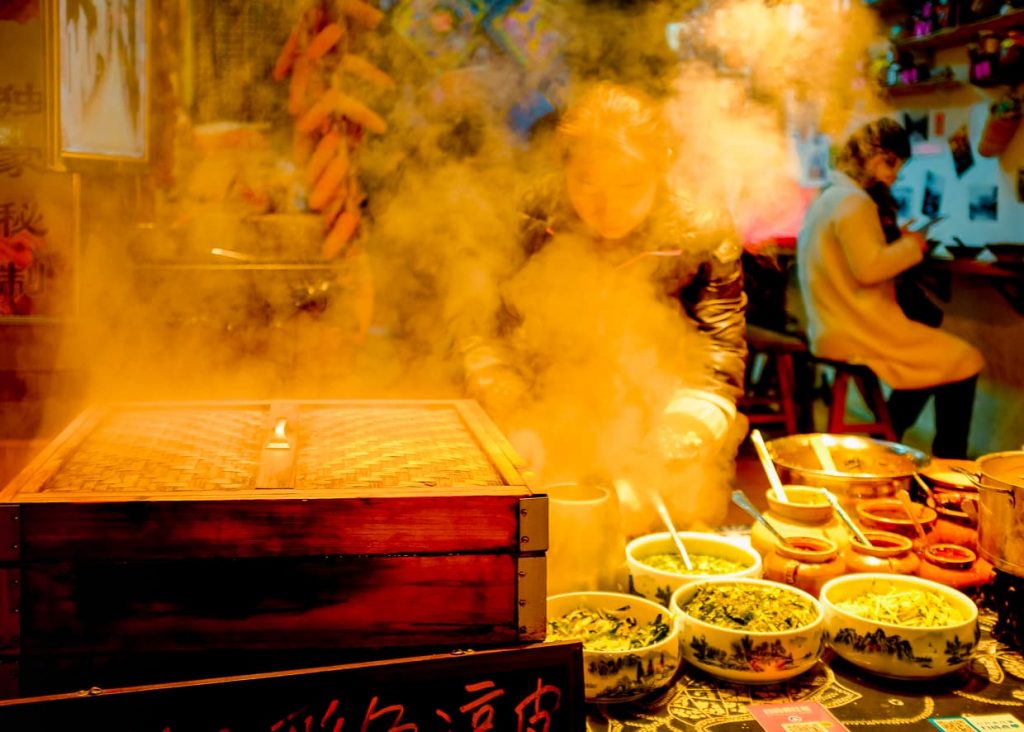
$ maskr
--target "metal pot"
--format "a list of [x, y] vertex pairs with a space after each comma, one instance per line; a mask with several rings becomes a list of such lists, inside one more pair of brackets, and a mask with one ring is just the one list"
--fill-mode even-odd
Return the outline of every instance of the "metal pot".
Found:
[[[767, 442], [769, 455], [787, 483], [824, 487], [836, 494], [843, 505], [852, 510], [856, 503], [863, 499], [892, 496], [901, 488], [908, 489], [914, 473], [929, 462], [929, 457], [920, 451], [900, 444], [855, 435], [805, 434], [778, 438]], [[818, 458], [813, 444], [815, 440], [826, 446], [837, 470], [825, 470]]]
[[981, 555], [999, 569], [1019, 577], [1024, 577], [1024, 451], [1008, 451], [985, 455], [977, 460], [978, 469], [975, 473], [958, 467], [957, 471], [968, 476], [978, 489], [978, 544]]

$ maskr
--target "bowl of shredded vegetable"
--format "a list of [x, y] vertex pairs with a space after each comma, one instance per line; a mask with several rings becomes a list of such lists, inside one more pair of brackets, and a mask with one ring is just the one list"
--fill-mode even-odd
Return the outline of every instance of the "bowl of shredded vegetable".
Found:
[[547, 600], [547, 640], [581, 640], [583, 645], [585, 699], [589, 702], [611, 703], [632, 701], [645, 696], [669, 683], [680, 666], [679, 634], [676, 620], [664, 606], [633, 595], [609, 592], [574, 592], [550, 596]]
[[948, 586], [915, 576], [866, 573], [847, 575], [833, 579], [822, 587], [820, 598], [825, 615], [826, 636], [832, 649], [846, 661], [879, 675], [896, 678], [930, 678], [955, 672], [966, 665], [975, 649], [979, 636], [977, 606], [968, 596]]
[[822, 609], [817, 599], [803, 590], [773, 581], [748, 578], [713, 578], [685, 585], [674, 593], [670, 607], [681, 621], [680, 638], [683, 656], [688, 663], [716, 677], [747, 684], [773, 683], [794, 677], [810, 669], [817, 663], [824, 646]]
[[692, 569], [687, 569], [671, 536], [667, 531], [637, 537], [627, 544], [626, 555], [631, 591], [668, 607], [673, 592], [685, 584], [710, 577], [760, 577], [763, 569], [761, 556], [751, 547], [734, 543], [728, 539], [711, 533], [695, 532], [677, 532], [690, 560]]

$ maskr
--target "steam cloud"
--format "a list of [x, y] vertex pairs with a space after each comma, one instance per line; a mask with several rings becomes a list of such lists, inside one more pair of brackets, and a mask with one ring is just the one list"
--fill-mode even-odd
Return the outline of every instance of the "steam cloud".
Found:
[[[327, 312], [296, 311], [289, 277], [263, 272], [220, 282], [208, 271], [181, 272], [181, 288], [135, 288], [117, 284], [137, 280], [128, 261], [102, 259], [103, 242], [124, 234], [118, 212], [99, 203], [88, 211], [84, 293], [101, 293], [102, 302], [87, 298], [87, 310], [101, 315], [90, 322], [81, 359], [91, 366], [95, 398], [454, 397], [461, 395], [461, 365], [453, 345], [461, 329], [482, 326], [459, 319], [467, 301], [487, 305], [471, 312], [485, 319], [502, 298], [514, 300], [527, 325], [517, 351], [530, 357], [515, 365], [526, 371], [542, 359], [547, 365], [530, 418], [543, 427], [550, 478], [580, 479], [587, 470], [614, 474], [627, 468], [662, 481], [637, 447], [672, 389], [680, 358], [697, 364], [703, 343], [662, 300], [589, 254], [577, 241], [560, 241], [513, 279], [521, 264], [519, 195], [558, 170], [557, 154], [542, 121], [529, 141], [515, 135], [505, 122], [510, 111], [543, 77], [543, 70], [523, 72], [505, 57], [485, 54], [461, 70], [438, 75], [392, 36], [369, 39], [364, 52], [399, 83], [396, 91], [376, 93], [373, 102], [388, 117], [389, 134], [363, 143], [355, 156], [369, 197], [362, 239], [373, 272], [373, 316], [369, 335], [345, 308], [359, 308], [335, 285]], [[547, 86], [551, 99], [561, 105], [581, 86], [601, 78], [635, 85], [661, 98], [675, 135], [671, 186], [726, 204], [741, 234], [786, 206], [797, 172], [789, 132], [803, 115], [834, 136], [877, 109], [860, 78], [866, 48], [878, 37], [872, 15], [859, 4], [816, 0], [639, 3], [625, 6], [577, 1], [546, 3], [544, 12], [560, 35], [565, 74]], [[322, 232], [302, 221], [301, 196], [290, 159], [291, 131], [280, 116], [230, 126], [232, 144], [217, 151], [182, 145], [175, 187], [161, 193], [151, 212], [158, 230], [143, 241], [147, 257], [180, 263], [215, 246], [287, 261], [314, 258]], [[240, 83], [236, 69], [216, 88], [195, 88], [196, 108], [210, 109], [208, 96], [240, 88], [264, 110], [271, 95], [284, 107], [285, 89], [271, 81]], [[677, 505], [681, 522], [718, 519], [716, 506]], [[269, 210], [281, 217], [279, 226], [259, 227], [241, 220]], [[293, 4], [267, 2], [270, 16], [295, 18]], [[179, 110], [178, 143], [193, 139], [186, 110]], [[665, 28], [673, 21], [679, 49], [670, 49]], [[201, 290], [203, 302], [179, 302]], [[170, 313], [172, 328], [156, 325]], [[260, 57], [272, 64], [275, 48]]]

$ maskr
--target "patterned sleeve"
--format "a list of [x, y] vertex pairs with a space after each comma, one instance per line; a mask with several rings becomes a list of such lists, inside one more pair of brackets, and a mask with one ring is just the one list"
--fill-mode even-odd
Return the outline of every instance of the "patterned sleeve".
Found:
[[743, 274], [740, 255], [743, 249], [731, 238], [726, 238], [713, 249], [709, 261], [703, 263], [696, 277], [680, 294], [682, 304], [701, 332], [708, 334], [712, 341], [707, 373], [709, 378], [705, 388], [735, 403], [743, 391], [747, 352], [745, 336], [745, 314], [747, 298], [743, 286]]

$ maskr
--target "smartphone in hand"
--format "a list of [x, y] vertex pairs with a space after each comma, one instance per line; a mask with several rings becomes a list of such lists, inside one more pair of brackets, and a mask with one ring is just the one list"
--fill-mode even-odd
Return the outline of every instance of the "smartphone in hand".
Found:
[[936, 224], [948, 218], [948, 215], [939, 215], [929, 219], [928, 221], [917, 227], [908, 229], [910, 232], [915, 233], [927, 234], [929, 229]]

